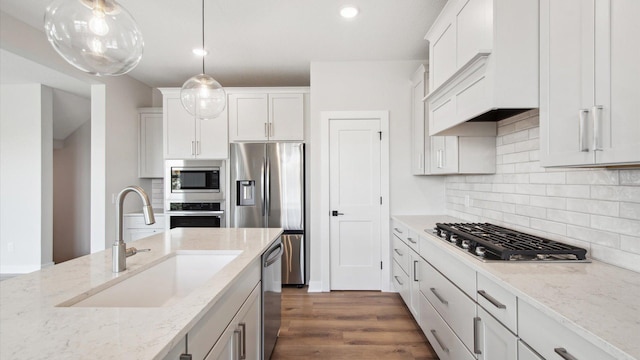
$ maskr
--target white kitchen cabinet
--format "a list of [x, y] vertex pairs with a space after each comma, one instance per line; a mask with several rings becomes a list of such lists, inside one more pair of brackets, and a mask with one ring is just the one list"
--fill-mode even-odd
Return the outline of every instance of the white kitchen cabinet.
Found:
[[545, 360], [541, 357], [534, 351], [524, 342], [522, 340], [518, 340], [518, 360]]
[[533, 349], [544, 358], [549, 359], [585, 359], [614, 360], [614, 357], [608, 354], [591, 342], [571, 330], [564, 325], [535, 308], [527, 302], [518, 299], [518, 333], [521, 339], [527, 343]]
[[637, 85], [640, 81], [638, 66], [640, 55], [637, 46], [629, 46], [628, 41], [640, 37], [640, 23], [636, 20], [640, 14], [640, 2], [632, 0], [576, 0], [562, 1], [540, 0], [540, 124], [541, 162], [543, 166], [598, 166], [635, 164], [640, 163], [640, 124], [635, 106], [640, 95]]
[[258, 284], [216, 343], [211, 350], [205, 359], [208, 360], [233, 360], [238, 359], [255, 360], [259, 360], [262, 354], [261, 350], [260, 301], [260, 284]]
[[512, 293], [501, 286], [483, 274], [477, 273], [477, 303], [511, 331], [517, 334], [517, 297]]
[[470, 352], [433, 307], [429, 301], [425, 297], [421, 297], [420, 304], [420, 317], [419, 324], [425, 335], [436, 352], [440, 360], [474, 360], [475, 356]]
[[413, 175], [474, 174], [488, 174], [495, 173], [496, 149], [495, 137], [496, 133], [495, 123], [479, 123], [473, 124], [459, 135], [441, 136], [429, 136], [429, 123], [423, 99], [426, 89], [426, 72], [424, 66], [420, 66], [413, 76], [412, 85], [412, 171]]
[[394, 287], [400, 295], [406, 304], [410, 303], [410, 297], [409, 280], [408, 276], [398, 263], [394, 260], [392, 263], [392, 275], [393, 279]]
[[430, 59], [429, 66], [429, 94], [424, 98], [429, 107], [429, 134], [436, 135], [481, 115], [484, 120], [497, 120], [531, 108], [538, 107], [538, 0], [513, 1], [509, 0], [454, 0], [447, 3], [425, 37], [429, 44]]
[[128, 242], [134, 241], [165, 231], [165, 219], [164, 214], [154, 214], [155, 219], [155, 223], [150, 225], [145, 225], [143, 214], [124, 214], [123, 219], [123, 241]]
[[518, 359], [518, 338], [499, 322], [481, 307], [478, 307], [478, 316], [475, 320], [474, 326], [476, 327], [475, 331], [477, 338], [475, 341], [473, 351], [478, 355], [478, 360], [509, 360]]
[[161, 178], [164, 176], [163, 155], [163, 121], [162, 108], [141, 108], [137, 110], [139, 114], [138, 167], [138, 176], [141, 178]]
[[411, 313], [417, 321], [420, 317], [420, 307], [419, 303], [420, 299], [420, 283], [421, 279], [420, 272], [420, 261], [425, 262], [420, 257], [417, 252], [413, 250], [409, 250], [409, 266], [408, 271], [409, 293], [407, 305]]
[[229, 106], [229, 117], [230, 137], [231, 141], [304, 141], [305, 93], [300, 89], [280, 90], [266, 88], [264, 89], [256, 89], [252, 92], [236, 92], [230, 91], [228, 98]]
[[163, 103], [164, 155], [164, 159], [227, 159], [228, 153], [227, 107], [216, 119], [198, 119], [186, 111], [182, 105], [180, 98], [180, 88], [175, 88], [161, 89], [163, 96]]

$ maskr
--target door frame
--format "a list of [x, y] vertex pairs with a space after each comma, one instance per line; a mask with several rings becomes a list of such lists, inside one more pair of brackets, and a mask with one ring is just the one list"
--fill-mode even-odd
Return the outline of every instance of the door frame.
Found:
[[380, 167], [381, 165], [380, 193], [382, 197], [380, 231], [381, 236], [380, 243], [380, 251], [383, 268], [381, 272], [381, 291], [390, 291], [391, 266], [389, 249], [390, 207], [389, 184], [390, 180], [389, 165], [389, 111], [320, 111], [320, 185], [321, 190], [319, 212], [320, 210], [320, 226], [317, 239], [321, 239], [321, 291], [329, 292], [331, 288], [330, 277], [331, 260], [330, 255], [330, 196], [329, 192], [330, 184], [329, 144], [330, 136], [329, 126], [331, 121], [342, 120], [361, 120], [380, 119], [380, 129], [382, 133]]

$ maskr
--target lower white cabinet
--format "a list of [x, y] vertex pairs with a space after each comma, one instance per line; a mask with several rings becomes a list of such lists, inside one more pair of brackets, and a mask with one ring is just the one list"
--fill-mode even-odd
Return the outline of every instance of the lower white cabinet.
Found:
[[470, 360], [475, 358], [469, 351], [438, 313], [427, 299], [421, 295], [420, 306], [420, 315], [419, 324], [430, 343], [436, 352], [440, 360]]
[[406, 303], [409, 309], [415, 319], [419, 319], [419, 314], [420, 308], [419, 304], [420, 298], [420, 284], [421, 278], [419, 268], [420, 261], [424, 262], [415, 251], [409, 249], [409, 265], [408, 272], [409, 292], [409, 301]]
[[205, 359], [208, 360], [260, 360], [261, 354], [261, 347], [260, 304], [260, 293], [261, 289], [259, 283], [245, 302], [230, 324], [227, 327], [217, 342], [213, 347]]
[[128, 242], [134, 241], [165, 231], [165, 219], [164, 214], [154, 214], [155, 219], [155, 223], [150, 225], [145, 225], [143, 214], [125, 214], [123, 217], [123, 241]]
[[394, 286], [396, 290], [401, 296], [405, 303], [406, 304], [410, 303], [409, 281], [408, 276], [396, 261], [394, 259], [393, 264], [392, 273]]
[[521, 340], [518, 340], [518, 360], [545, 360], [541, 357]]
[[598, 347], [526, 302], [518, 300], [518, 331], [520, 338], [528, 344], [533, 349], [543, 357], [547, 359], [581, 359], [614, 360], [614, 357], [606, 353]]
[[477, 354], [479, 360], [509, 360], [518, 359], [518, 338], [480, 306], [478, 306], [478, 315], [474, 320], [474, 332], [475, 336], [473, 352]]

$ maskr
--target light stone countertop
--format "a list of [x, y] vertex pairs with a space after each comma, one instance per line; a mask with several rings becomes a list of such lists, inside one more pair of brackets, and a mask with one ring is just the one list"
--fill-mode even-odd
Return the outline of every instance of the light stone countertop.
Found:
[[[111, 249], [84, 256], [55, 266], [0, 282], [0, 359], [162, 359], [222, 296], [226, 289], [282, 234], [282, 229], [176, 228], [176, 229], [135, 241], [136, 248], [150, 248], [151, 252], [142, 252], [127, 259], [127, 270], [118, 274], [112, 273]], [[241, 254], [217, 273], [201, 287], [176, 303], [167, 307], [145, 308], [91, 308], [55, 307], [60, 303], [92, 290], [116, 278], [129, 277], [161, 261], [179, 250], [242, 250]]]
[[436, 222], [468, 222], [448, 216], [427, 216], [410, 215], [392, 217], [408, 226], [412, 230], [433, 242], [480, 273], [492, 279], [525, 301], [611, 354], [617, 359], [640, 360], [640, 274], [594, 260], [590, 263], [505, 263], [483, 262], [438, 238], [424, 229], [434, 229]]

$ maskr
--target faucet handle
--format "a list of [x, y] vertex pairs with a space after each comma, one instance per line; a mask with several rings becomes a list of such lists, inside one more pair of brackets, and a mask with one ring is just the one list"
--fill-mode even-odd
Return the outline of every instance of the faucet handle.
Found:
[[126, 257], [129, 257], [134, 255], [138, 253], [139, 252], [149, 252], [152, 250], [148, 248], [144, 249], [137, 249], [134, 247], [130, 247], [126, 249]]

